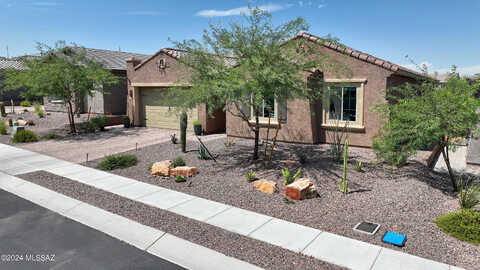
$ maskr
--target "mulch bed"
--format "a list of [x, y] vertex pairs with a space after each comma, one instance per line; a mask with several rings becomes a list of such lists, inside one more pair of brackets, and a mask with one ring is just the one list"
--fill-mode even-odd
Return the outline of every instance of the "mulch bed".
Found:
[[[451, 189], [448, 176], [431, 172], [421, 162], [410, 161], [408, 165], [399, 169], [394, 169], [368, 162], [375, 160], [373, 153], [367, 149], [350, 147], [348, 174], [350, 194], [346, 195], [339, 192], [337, 184], [342, 174], [343, 164], [334, 162], [328, 152], [328, 148], [323, 145], [310, 145], [280, 144], [274, 153], [274, 159], [269, 169], [265, 169], [262, 162], [252, 163], [253, 142], [249, 140], [235, 139], [235, 144], [229, 147], [225, 147], [226, 138], [205, 143], [210, 151], [216, 155], [218, 162], [199, 160], [197, 156], [198, 142], [188, 142], [187, 153], [181, 153], [179, 145], [164, 143], [129, 152], [136, 155], [139, 161], [136, 166], [113, 171], [113, 173], [212, 200], [257, 212], [304, 225], [401, 251], [425, 258], [472, 269], [480, 269], [480, 247], [456, 239], [444, 233], [432, 222], [435, 218], [459, 209], [457, 200]], [[283, 188], [283, 178], [279, 170], [284, 167], [289, 167], [292, 172], [302, 167], [302, 177], [308, 177], [316, 183], [320, 197], [289, 204], [284, 201]], [[183, 156], [188, 166], [196, 166], [199, 170], [199, 174], [191, 178], [185, 183], [176, 183], [172, 178], [153, 177], [147, 169], [149, 163], [173, 158]], [[245, 174], [250, 168], [257, 172], [258, 177], [276, 181], [281, 193], [267, 195], [255, 190], [252, 184], [245, 181]], [[381, 238], [387, 230], [407, 234], [408, 240], [404, 248], [399, 248], [381, 242]], [[353, 231], [353, 226], [362, 221], [380, 223], [381, 227], [375, 236], [369, 236]], [[366, 164], [363, 172], [354, 171], [354, 161], [361, 161]], [[299, 161], [301, 154], [306, 156], [306, 163], [301, 165]], [[100, 161], [93, 161], [86, 165], [94, 167]]]
[[153, 207], [104, 191], [77, 182], [57, 175], [42, 171], [17, 176], [19, 177], [71, 197], [136, 221], [145, 225], [150, 226], [222, 253], [267, 269], [342, 269], [342, 268], [296, 253], [234, 233], [166, 211]]

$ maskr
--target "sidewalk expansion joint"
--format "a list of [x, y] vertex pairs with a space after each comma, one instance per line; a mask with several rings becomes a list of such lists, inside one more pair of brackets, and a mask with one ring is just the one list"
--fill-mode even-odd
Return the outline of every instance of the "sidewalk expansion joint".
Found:
[[307, 244], [303, 249], [298, 252], [303, 254], [303, 251], [315, 241], [323, 232], [324, 231], [321, 231], [308, 243]]
[[231, 209], [235, 207], [234, 206], [230, 206], [225, 209], [209, 217], [202, 222], [206, 222], [211, 219]]
[[254, 229], [254, 230], [247, 234], [248, 237], [252, 236], [250, 235], [252, 234], [259, 229], [274, 219], [276, 218], [272, 217], [258, 227]]
[[377, 255], [372, 263], [372, 264], [369, 268], [369, 270], [373, 269], [374, 266], [381, 253], [384, 248], [382, 248], [384, 247], [380, 248], [377, 254]]
[[156, 243], [164, 236], [168, 233], [164, 232], [160, 235], [162, 236], [160, 236], [147, 247], [146, 246], [145, 251], [147, 251]]

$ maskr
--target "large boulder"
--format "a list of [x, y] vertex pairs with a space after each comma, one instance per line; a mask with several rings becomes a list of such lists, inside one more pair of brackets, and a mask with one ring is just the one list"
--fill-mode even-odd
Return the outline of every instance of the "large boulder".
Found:
[[193, 176], [193, 175], [197, 173], [197, 168], [195, 167], [181, 166], [177, 166], [179, 167], [172, 168], [170, 171], [170, 175], [173, 176], [181, 175], [185, 177]]
[[172, 163], [170, 160], [167, 160], [163, 161], [157, 162], [152, 165], [152, 175], [161, 176], [170, 176], [170, 172], [173, 167]]
[[273, 181], [268, 180], [264, 179], [259, 179], [261, 180], [254, 181], [253, 184], [256, 189], [264, 193], [268, 194], [272, 194], [278, 191], [277, 184]]
[[294, 181], [294, 182], [290, 184], [285, 187], [285, 195], [289, 198], [293, 200], [299, 200], [313, 198], [317, 196], [317, 190], [313, 182], [307, 178], [299, 178]]
[[27, 121], [20, 119], [18, 120], [17, 121], [18, 125], [21, 126], [26, 126], [27, 122]]

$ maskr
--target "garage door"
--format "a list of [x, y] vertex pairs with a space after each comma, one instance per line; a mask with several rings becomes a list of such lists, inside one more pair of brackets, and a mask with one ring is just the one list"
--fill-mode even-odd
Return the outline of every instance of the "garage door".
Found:
[[[151, 127], [171, 129], [179, 129], [179, 119], [174, 108], [169, 107], [167, 94], [168, 88], [140, 88], [140, 94], [142, 98], [143, 114], [144, 122], [143, 120], [143, 125], [147, 127]], [[193, 130], [192, 122], [198, 120], [198, 114], [197, 109], [192, 109], [188, 114], [188, 124], [187, 126], [188, 130]]]

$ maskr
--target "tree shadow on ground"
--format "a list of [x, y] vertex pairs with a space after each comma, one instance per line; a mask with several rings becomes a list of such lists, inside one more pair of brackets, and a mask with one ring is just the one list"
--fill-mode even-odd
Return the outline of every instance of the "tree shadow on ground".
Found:
[[[253, 148], [253, 142], [242, 143], [238, 143], [219, 154], [217, 159], [220, 160], [217, 170], [227, 170], [241, 168], [245, 173], [250, 169], [254, 169], [261, 178], [282, 178], [281, 169], [288, 168], [293, 175], [300, 167], [302, 170], [302, 177], [307, 177], [318, 184], [323, 184], [336, 185], [342, 177], [343, 167], [343, 162], [336, 162], [330, 154], [328, 148], [322, 147], [318, 145], [304, 145], [280, 143], [275, 148], [272, 159], [267, 168], [263, 145], [259, 147], [259, 153], [260, 159], [257, 161], [252, 161]], [[436, 189], [449, 196], [455, 197], [448, 175], [449, 174], [434, 172], [418, 161], [412, 160], [404, 167], [393, 169], [387, 165], [374, 163], [374, 165], [365, 162], [364, 171], [371, 173], [373, 177], [387, 181], [401, 180], [407, 178], [412, 178], [424, 183]], [[355, 177], [351, 176], [354, 173], [367, 173], [365, 172], [355, 172], [352, 169], [353, 164], [358, 161], [365, 161], [365, 158], [353, 153], [349, 157], [349, 162], [350, 166], [348, 172], [351, 177], [350, 182], [350, 193], [369, 192], [371, 188], [355, 181]], [[306, 159], [305, 163], [300, 163], [302, 154]], [[269, 153], [267, 149], [267, 158]]]

